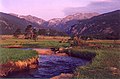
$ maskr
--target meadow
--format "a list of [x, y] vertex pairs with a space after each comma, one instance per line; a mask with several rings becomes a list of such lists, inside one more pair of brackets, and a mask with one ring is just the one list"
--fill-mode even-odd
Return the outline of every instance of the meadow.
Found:
[[[85, 44], [86, 45], [78, 46], [74, 46], [70, 49], [69, 50], [70, 52], [67, 51], [68, 54], [70, 54], [80, 57], [78, 58], [86, 57], [84, 58], [89, 58], [91, 54], [95, 54], [95, 58], [93, 55], [91, 63], [86, 66], [84, 66], [76, 68], [75, 72], [74, 73], [74, 78], [78, 78], [95, 79], [118, 79], [120, 76], [120, 40], [86, 40], [88, 41], [82, 40], [83, 44]], [[39, 36], [37, 41], [24, 39], [22, 37], [18, 39], [17, 39], [13, 37], [8, 35], [9, 36], [1, 36], [0, 43], [1, 47], [10, 46], [22, 46], [24, 48], [49, 48], [56, 47], [54, 48], [66, 47], [70, 47], [70, 43], [67, 41], [69, 38], [70, 37], [65, 37], [53, 36], [55, 37], [49, 36]], [[3, 63], [9, 60], [13, 60], [15, 61], [20, 59], [26, 59], [28, 57], [35, 56], [36, 54], [36, 52], [31, 50], [27, 51], [29, 50], [10, 49], [6, 48], [0, 48], [0, 58], [5, 59], [5, 58], [7, 59], [0, 62]], [[16, 55], [21, 54], [18, 56]], [[32, 53], [33, 52], [35, 53]], [[10, 56], [7, 56], [8, 55]]]
[[[78, 78], [85, 79], [119, 79], [120, 77], [120, 40], [87, 40], [89, 41], [85, 41], [83, 42], [89, 45], [85, 46], [80, 46], [82, 47], [77, 46], [72, 48], [71, 51], [74, 56], [81, 57], [81, 58], [83, 57], [88, 59], [89, 58], [92, 56], [93, 56], [93, 58], [90, 64], [86, 65], [88, 66], [79, 67], [75, 70], [75, 74], [74, 78], [76, 79], [76, 78], [80, 79]], [[96, 54], [95, 58], [93, 55], [95, 55]]]
[[[3, 46], [8, 46], [12, 45], [10, 46], [16, 45], [21, 46], [25, 48], [48, 48], [53, 47], [57, 48], [61, 47], [65, 47], [69, 46], [69, 43], [67, 43], [67, 39], [69, 39], [69, 37], [65, 37], [55, 36], [54, 37], [50, 36], [38, 36], [38, 40], [36, 41], [29, 39], [25, 39], [21, 38], [24, 36], [22, 36], [18, 39], [15, 38], [11, 35], [4, 35], [6, 36], [1, 36], [0, 45]], [[60, 43], [61, 42], [63, 43]]]
[[76, 49], [73, 50], [74, 54], [79, 55], [80, 53], [84, 53], [82, 54], [85, 55], [84, 52], [88, 54], [91, 54], [88, 52], [95, 53], [96, 53], [96, 56], [93, 58], [91, 63], [86, 66], [80, 67], [79, 67], [76, 69], [74, 78], [78, 78], [85, 79], [83, 78], [88, 79], [116, 79], [120, 78], [120, 49], [114, 49], [116, 48], [112, 49], [94, 49], [89, 48], [85, 49], [78, 49], [74, 50]]

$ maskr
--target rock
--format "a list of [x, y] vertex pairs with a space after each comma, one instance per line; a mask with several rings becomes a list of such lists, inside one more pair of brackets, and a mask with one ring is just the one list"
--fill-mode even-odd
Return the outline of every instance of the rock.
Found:
[[55, 54], [59, 53], [59, 51], [56, 51]]
[[109, 69], [112, 71], [116, 71], [118, 69], [115, 67], [110, 67]]
[[60, 49], [59, 47], [59, 51], [62, 52], [65, 50], [62, 46]]
[[68, 56], [68, 54], [64, 53], [57, 53], [54, 55], [59, 56]]
[[71, 79], [73, 76], [73, 74], [65, 74], [63, 73], [59, 75], [51, 78], [49, 79]]
[[109, 68], [113, 75], [119, 75], [120, 77], [120, 69], [119, 69], [115, 67], [111, 67]]

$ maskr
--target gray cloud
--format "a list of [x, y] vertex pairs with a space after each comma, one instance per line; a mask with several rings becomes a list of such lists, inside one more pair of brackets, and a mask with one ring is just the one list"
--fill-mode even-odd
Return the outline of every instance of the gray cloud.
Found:
[[92, 2], [88, 5], [85, 7], [69, 7], [65, 9], [64, 10], [65, 15], [67, 15], [76, 13], [85, 12], [83, 13], [92, 12], [104, 13], [116, 10], [119, 10], [120, 8], [120, 3], [119, 5], [120, 1], [120, 0], [112, 0], [110, 1], [106, 1], [100, 2], [102, 1], [98, 2]]

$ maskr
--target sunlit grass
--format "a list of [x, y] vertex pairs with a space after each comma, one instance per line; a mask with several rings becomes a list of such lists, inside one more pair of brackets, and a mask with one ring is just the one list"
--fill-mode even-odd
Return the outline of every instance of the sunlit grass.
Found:
[[14, 49], [4, 48], [0, 48], [0, 64], [9, 62], [10, 61], [15, 61], [28, 59], [34, 57], [38, 55], [38, 53], [36, 51], [30, 50]]

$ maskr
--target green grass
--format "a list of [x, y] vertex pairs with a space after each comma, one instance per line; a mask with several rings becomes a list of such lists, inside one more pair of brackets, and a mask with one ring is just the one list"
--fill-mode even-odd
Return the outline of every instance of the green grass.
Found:
[[[89, 50], [85, 49], [86, 50], [90, 52], [93, 51], [95, 51], [96, 55], [97, 56], [93, 59], [92, 63], [86, 66], [80, 67], [77, 68], [75, 72], [75, 77], [73, 78], [79, 78], [83, 79], [81, 78], [92, 79], [116, 79], [120, 78], [120, 75], [117, 74], [116, 76], [113, 71], [110, 70], [111, 67], [118, 68], [116, 69], [120, 70], [120, 52], [119, 52], [120, 50], [118, 49], [111, 49], [113, 50], [109, 49], [94, 49], [96, 50], [90, 49], [92, 50], [88, 49]], [[83, 49], [82, 51], [84, 51]]]
[[96, 55], [95, 51], [94, 50], [86, 49], [77, 48], [73, 47], [75, 48], [69, 49], [66, 51], [65, 52], [69, 55], [75, 57], [82, 58], [80, 59], [92, 60]]
[[[2, 39], [0, 41], [0, 45], [1, 47], [8, 46], [20, 45], [21, 46], [24, 48], [24, 47], [27, 48], [49, 48], [53, 47], [57, 48], [61, 47], [65, 47], [69, 46], [69, 43], [59, 43], [59, 41], [62, 41], [60, 40], [64, 38], [62, 37], [55, 37], [57, 38], [50, 37], [40, 38], [35, 42], [34, 40], [26, 39], [16, 39], [12, 37], [8, 38]], [[32, 50], [27, 50], [13, 49], [4, 48], [0, 48], [0, 63], [5, 63], [9, 61], [15, 61], [22, 60], [36, 56], [38, 54], [34, 51]], [[66, 39], [65, 37], [64, 39]]]
[[10, 61], [15, 61], [28, 59], [34, 57], [36, 57], [38, 55], [36, 51], [31, 50], [27, 50], [15, 49], [1, 48], [0, 49], [0, 64], [9, 62]]
[[33, 40], [19, 39], [6, 39], [8, 40], [3, 40], [3, 42], [0, 42], [0, 45], [3, 46], [17, 45], [20, 45], [24, 47], [33, 48], [43, 48], [56, 47], [57, 48], [62, 47], [66, 47], [70, 45], [69, 43], [59, 43], [60, 40], [56, 40], [55, 38], [55, 40], [41, 39], [37, 40], [36, 42]]
[[26, 47], [33, 47], [46, 48], [54, 47], [57, 48], [61, 47], [65, 47], [69, 46], [69, 43], [59, 43], [59, 41], [50, 41], [46, 40], [48, 41], [43, 41], [37, 42], [33, 44], [34, 43], [24, 44], [21, 46]]
[[[84, 45], [80, 47], [78, 46], [74, 47], [69, 51], [72, 51], [68, 54], [71, 54], [75, 56], [77, 56], [81, 58], [88, 58], [92, 55], [90, 54], [96, 54], [95, 58], [93, 60], [92, 58], [92, 63], [88, 64], [87, 66], [79, 67], [76, 69], [74, 78], [82, 79], [86, 78], [87, 79], [118, 79], [120, 76], [113, 74], [113, 72], [109, 69], [112, 67], [116, 68], [120, 70], [120, 40], [117, 40], [116, 42], [113, 40], [92, 40], [88, 41], [83, 41], [88, 44], [88, 45], [89, 46], [84, 46]], [[34, 40], [18, 39], [9, 38], [8, 40], [7, 38], [5, 39], [0, 41], [0, 45], [3, 46], [16, 45], [20, 45], [24, 47], [33, 48], [45, 48], [56, 47], [54, 48], [65, 47], [70, 46], [70, 44], [65, 42], [66, 43], [59, 43], [59, 41], [65, 37], [61, 38], [60, 37], [56, 38], [50, 37], [46, 37], [42, 38], [42, 37], [38, 39], [36, 43]], [[0, 48], [0, 63], [4, 63], [13, 60], [11, 61], [23, 60], [32, 57], [36, 56], [38, 54], [34, 51], [30, 50], [10, 49]], [[92, 44], [91, 47], [89, 44]], [[93, 44], [94, 47], [92, 47]], [[95, 45], [97, 46], [94, 46]]]

